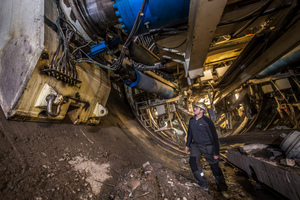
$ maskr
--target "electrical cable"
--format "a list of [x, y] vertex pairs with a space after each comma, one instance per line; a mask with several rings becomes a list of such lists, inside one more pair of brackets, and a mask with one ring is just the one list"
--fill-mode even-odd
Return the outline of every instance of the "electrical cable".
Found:
[[158, 63], [153, 66], [150, 66], [139, 63], [133, 61], [133, 68], [138, 70], [141, 71], [149, 71], [162, 68], [164, 65], [162, 63]]
[[269, 0], [267, 3], [258, 10], [256, 16], [255, 16], [248, 22], [233, 34], [232, 33], [232, 38], [236, 37], [239, 34], [252, 24], [255, 20], [259, 18], [264, 11], [270, 6], [273, 1], [274, 0]]
[[98, 62], [97, 62], [91, 58], [81, 49], [79, 49], [81, 52], [85, 54], [85, 57], [86, 55], [88, 59], [81, 59], [75, 60], [75, 63], [91, 63], [103, 68], [111, 70], [116, 70], [116, 69], [106, 66]]
[[103, 68], [111, 70], [116, 70], [114, 69], [113, 69], [104, 65], [102, 65], [102, 64], [92, 60], [76, 60], [75, 63], [91, 63]]
[[[65, 16], [61, 8], [58, 0], [56, 0], [57, 9], [58, 13], [58, 17], [55, 23], [58, 29], [59, 37], [59, 43], [56, 50], [53, 55], [48, 69], [53, 70], [51, 75], [68, 82], [75, 83], [78, 81], [78, 73], [76, 67], [76, 63], [84, 62], [87, 63], [91, 63], [103, 68], [114, 70], [109, 67], [97, 62], [88, 56], [82, 49], [83, 48], [90, 45], [93, 41], [87, 42], [84, 38], [78, 31], [75, 26], [65, 19]], [[76, 36], [78, 36], [79, 40], [83, 41], [83, 45], [75, 48], [71, 53], [70, 50], [70, 45], [72, 40]], [[83, 58], [75, 61], [74, 58], [74, 54], [78, 51], [82, 52], [87, 58]]]
[[119, 69], [121, 67], [123, 60], [124, 59], [126, 50], [131, 42], [132, 42], [134, 36], [138, 30], [139, 27], [141, 23], [142, 19], [144, 15], [144, 11], [145, 5], [147, 0], [143, 0], [141, 8], [137, 15], [135, 22], [131, 31], [129, 35], [122, 48], [120, 55], [115, 63], [112, 64], [114, 65], [110, 68], [117, 69]]
[[78, 47], [74, 50], [73, 51], [71, 54], [73, 54], [78, 50], [83, 48], [84, 47], [88, 46], [92, 41], [88, 42], [88, 43]]
[[[85, 41], [85, 39], [80, 35], [75, 27], [65, 19], [65, 16], [61, 8], [58, 0], [56, 0], [57, 9], [58, 13], [58, 17], [56, 21], [55, 20], [55, 24], [58, 30], [59, 36], [59, 42], [57, 48], [52, 57], [49, 67], [50, 70], [52, 70], [52, 74], [51, 75], [57, 77], [55, 78], [61, 79], [68, 82], [75, 83], [78, 81], [78, 74], [76, 68], [76, 66], [72, 59], [72, 54], [80, 48], [81, 48], [90, 44]], [[76, 48], [74, 52], [70, 53], [69, 48], [71, 42], [75, 35], [79, 36], [84, 43], [87, 43], [80, 47]]]

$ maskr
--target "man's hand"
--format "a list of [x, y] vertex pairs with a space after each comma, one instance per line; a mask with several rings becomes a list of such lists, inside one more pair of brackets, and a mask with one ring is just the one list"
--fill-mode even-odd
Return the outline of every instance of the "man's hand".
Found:
[[214, 155], [214, 159], [217, 160], [219, 157], [220, 156]]
[[185, 149], [186, 153], [187, 152], [189, 151], [189, 147], [186, 146]]

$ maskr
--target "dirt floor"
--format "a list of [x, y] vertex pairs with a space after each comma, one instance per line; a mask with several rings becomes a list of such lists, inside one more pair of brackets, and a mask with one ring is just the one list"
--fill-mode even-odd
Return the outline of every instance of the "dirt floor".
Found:
[[[208, 199], [225, 199], [217, 190], [208, 165], [203, 162], [204, 171], [210, 183], [210, 192], [204, 191], [196, 185], [189, 168], [187, 155], [177, 155], [163, 149], [150, 138], [134, 117], [122, 95], [113, 89], [107, 104], [110, 113], [103, 118], [99, 126], [93, 126], [73, 125], [67, 120], [60, 124], [10, 121], [6, 120], [1, 110], [0, 117], [0, 199], [33, 199], [37, 200], [52, 199], [159, 199], [165, 200]], [[229, 166], [224, 166], [224, 162], [221, 163], [229, 188], [230, 199], [278, 199], [263, 191], [254, 191], [253, 187], [247, 178], [235, 175], [233, 168]]]

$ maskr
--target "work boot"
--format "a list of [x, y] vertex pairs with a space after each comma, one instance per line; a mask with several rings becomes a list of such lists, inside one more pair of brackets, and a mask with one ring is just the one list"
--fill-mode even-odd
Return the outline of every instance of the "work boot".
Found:
[[223, 175], [221, 176], [214, 176], [214, 178], [215, 180], [219, 191], [226, 191], [228, 190], [228, 186], [226, 184], [224, 176]]
[[226, 199], [230, 199], [230, 195], [226, 192], [228, 191], [220, 191], [220, 192], [224, 198], [225, 197]]
[[193, 172], [194, 177], [198, 180], [198, 185], [203, 189], [206, 191], [208, 191], [208, 186], [209, 184], [206, 178], [205, 177], [203, 172], [197, 171], [195, 172]]
[[199, 181], [198, 182], [199, 187], [206, 191], [210, 190], [209, 189], [209, 184], [206, 182], [205, 182], [201, 181], [203, 182]]

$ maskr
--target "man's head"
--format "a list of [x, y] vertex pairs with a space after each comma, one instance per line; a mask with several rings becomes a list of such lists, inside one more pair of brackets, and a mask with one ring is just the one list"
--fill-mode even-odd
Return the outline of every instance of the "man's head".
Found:
[[205, 111], [206, 109], [206, 107], [204, 103], [201, 103], [199, 102], [195, 104], [195, 107], [199, 107], [201, 109]]
[[199, 102], [195, 104], [194, 109], [194, 114], [197, 115], [202, 113], [203, 114], [206, 109], [206, 108], [205, 104]]

